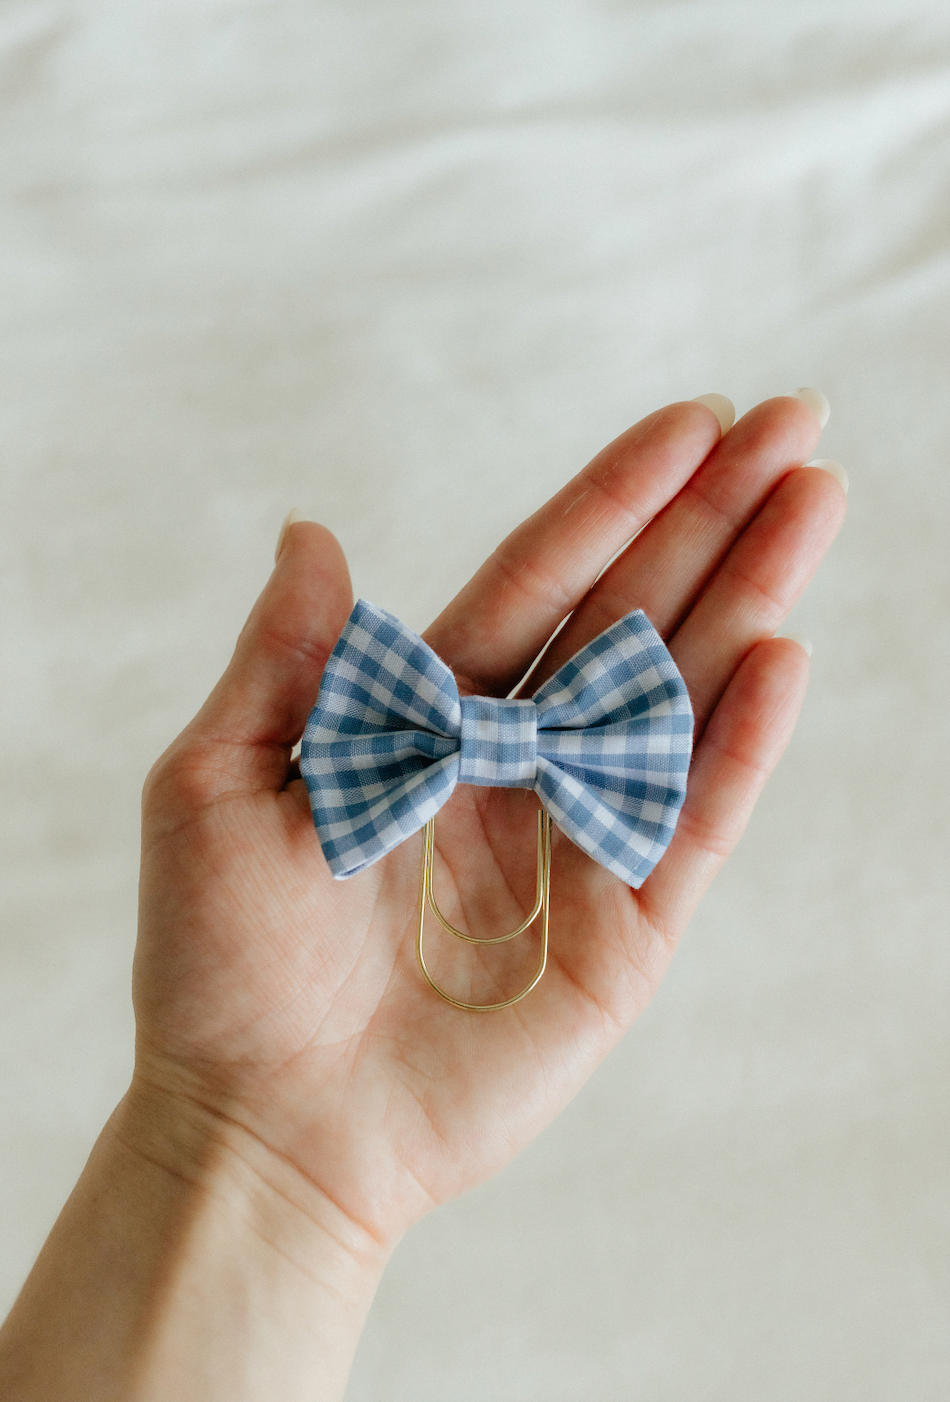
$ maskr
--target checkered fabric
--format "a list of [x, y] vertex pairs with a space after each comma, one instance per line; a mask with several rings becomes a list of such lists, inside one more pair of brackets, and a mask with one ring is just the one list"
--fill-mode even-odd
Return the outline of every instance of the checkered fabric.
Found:
[[316, 704], [304, 731], [300, 761], [323, 851], [335, 878], [346, 878], [366, 868], [422, 827], [449, 798], [457, 783], [534, 789], [558, 826], [583, 850], [629, 885], [640, 887], [668, 846], [683, 802], [691, 750], [692, 714], [686, 688], [664, 644], [642, 611], [628, 614], [578, 652], [529, 701], [459, 696], [452, 672], [423, 641], [391, 615], [361, 600], [357, 603], [326, 666]]
[[485, 786], [534, 788], [537, 762], [537, 708], [532, 700], [501, 700], [474, 696], [461, 698], [461, 713], [459, 782]]

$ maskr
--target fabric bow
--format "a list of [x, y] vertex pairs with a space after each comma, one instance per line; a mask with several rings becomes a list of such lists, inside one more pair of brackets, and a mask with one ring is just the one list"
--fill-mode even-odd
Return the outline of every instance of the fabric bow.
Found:
[[641, 610], [625, 616], [575, 654], [527, 701], [460, 695], [452, 672], [427, 644], [391, 614], [358, 600], [325, 669], [317, 701], [303, 733], [300, 762], [323, 851], [334, 876], [340, 880], [363, 870], [424, 826], [449, 798], [458, 783], [534, 789], [557, 825], [585, 852], [632, 887], [640, 887], [668, 846], [683, 802], [691, 750], [692, 714], [686, 687], [660, 637]]

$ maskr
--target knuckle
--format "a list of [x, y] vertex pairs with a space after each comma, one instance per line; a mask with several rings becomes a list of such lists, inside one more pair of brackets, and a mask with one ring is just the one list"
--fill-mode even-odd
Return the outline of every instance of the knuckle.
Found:
[[184, 819], [205, 807], [215, 798], [218, 787], [214, 770], [209, 764], [207, 756], [193, 746], [176, 742], [153, 765], [144, 781], [142, 798], [143, 810], [147, 817], [162, 815], [167, 818]]

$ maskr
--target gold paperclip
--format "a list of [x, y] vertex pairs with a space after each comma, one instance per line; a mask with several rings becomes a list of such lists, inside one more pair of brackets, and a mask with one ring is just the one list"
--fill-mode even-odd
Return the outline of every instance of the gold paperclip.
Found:
[[[512, 931], [496, 937], [477, 937], [459, 930], [444, 917], [436, 901], [433, 888], [434, 854], [434, 818], [425, 825], [420, 888], [417, 956], [422, 973], [433, 990], [449, 1004], [466, 1011], [495, 1011], [510, 1007], [525, 997], [540, 981], [546, 966], [548, 943], [550, 903], [551, 837], [551, 817], [542, 807], [538, 815], [537, 888], [536, 901], [531, 913]], [[497, 945], [508, 941], [525, 932], [540, 914], [542, 920], [540, 961], [537, 970], [527, 985], [515, 995], [503, 1001], [489, 1004], [473, 1004], [456, 999], [446, 992], [435, 982], [426, 965], [423, 948], [425, 911], [428, 906], [443, 928], [458, 939], [477, 945]]]

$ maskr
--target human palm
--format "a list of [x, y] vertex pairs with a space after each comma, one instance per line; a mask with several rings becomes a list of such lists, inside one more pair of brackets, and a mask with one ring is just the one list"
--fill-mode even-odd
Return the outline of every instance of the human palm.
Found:
[[[310, 522], [293, 526], [227, 671], [201, 712], [154, 768], [146, 789], [140, 936], [136, 958], [137, 1082], [241, 1125], [380, 1240], [392, 1240], [420, 1213], [496, 1171], [562, 1107], [651, 997], [698, 898], [741, 833], [760, 789], [790, 735], [804, 689], [808, 663], [800, 646], [772, 636], [817, 565], [843, 518], [844, 495], [829, 473], [800, 468], [820, 431], [812, 411], [796, 398], [760, 405], [721, 439], [713, 413], [699, 404], [670, 405], [627, 432], [505, 541], [425, 635], [467, 692], [503, 696], [518, 684], [568, 615], [529, 683], [529, 693], [585, 643], [633, 608], [643, 608], [668, 645], [689, 689], [696, 719], [695, 749], [686, 802], [670, 849], [640, 891], [630, 890], [554, 830], [549, 970], [528, 999], [486, 1016], [462, 1012], [438, 999], [418, 973], [415, 949], [421, 839], [415, 837], [352, 881], [332, 880], [314, 833], [306, 793], [290, 754], [317, 694], [322, 668], [353, 605], [346, 565], [333, 536]], [[478, 936], [514, 927], [533, 901], [537, 799], [530, 792], [461, 787], [437, 818], [437, 895], [448, 916]], [[488, 1003], [518, 990], [537, 961], [537, 935], [482, 949], [429, 935], [440, 980], [465, 1000]]]

